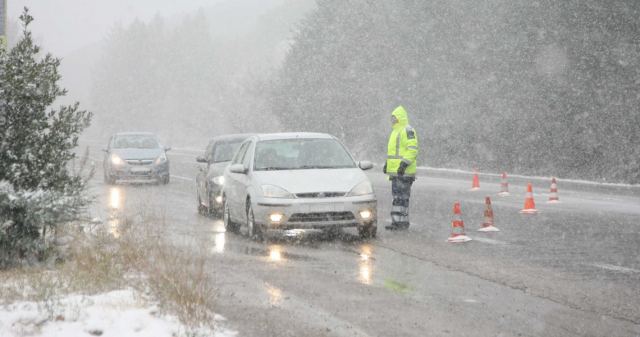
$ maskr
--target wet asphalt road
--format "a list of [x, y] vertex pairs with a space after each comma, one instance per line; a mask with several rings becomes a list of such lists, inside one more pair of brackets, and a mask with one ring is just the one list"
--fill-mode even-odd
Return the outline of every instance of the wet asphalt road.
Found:
[[[94, 212], [104, 218], [108, 208], [159, 215], [170, 228], [166, 233], [187, 244], [184, 249], [194, 246], [206, 247], [211, 257], [211, 268], [219, 292], [215, 311], [229, 319], [224, 324], [245, 336], [640, 336], [640, 189], [559, 182], [561, 204], [546, 204], [549, 180], [532, 179], [539, 215], [518, 214], [524, 201], [526, 179], [510, 179], [510, 197], [498, 197], [499, 181], [497, 177], [481, 175], [481, 190], [471, 192], [471, 175], [438, 171], [422, 171], [412, 190], [411, 227], [407, 232], [388, 232], [383, 229], [390, 207], [390, 183], [378, 172], [370, 172], [379, 200], [379, 238], [369, 241], [360, 241], [354, 232], [346, 230], [337, 238], [321, 233], [301, 233], [292, 237], [276, 235], [265, 243], [257, 243], [237, 234], [225, 233], [221, 221], [199, 215], [196, 210], [194, 178], [198, 168], [194, 151], [177, 149], [169, 153], [172, 166], [172, 182], [168, 185], [103, 185], [99, 161], [93, 190], [99, 199]], [[462, 244], [448, 244], [446, 240], [450, 232], [452, 206], [455, 200], [460, 200], [467, 234], [475, 240]], [[475, 230], [482, 224], [485, 194], [492, 198], [498, 233], [480, 233]], [[91, 149], [95, 159], [100, 159], [99, 146]]]

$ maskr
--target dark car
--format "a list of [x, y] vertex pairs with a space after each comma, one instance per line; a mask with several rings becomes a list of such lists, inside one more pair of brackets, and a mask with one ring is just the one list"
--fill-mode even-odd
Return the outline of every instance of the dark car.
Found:
[[222, 211], [222, 188], [224, 184], [224, 170], [230, 162], [241, 143], [252, 135], [250, 134], [234, 134], [219, 136], [211, 139], [206, 148], [204, 156], [198, 156], [197, 162], [206, 164], [206, 167], [201, 166], [196, 178], [196, 188], [198, 207], [199, 214], [209, 214], [219, 216]]
[[171, 148], [162, 146], [155, 134], [146, 132], [126, 132], [114, 134], [110, 139], [107, 148], [104, 149], [105, 155], [103, 163], [104, 171], [104, 179], [106, 184], [114, 184], [118, 181], [156, 181], [164, 184], [168, 184], [170, 180], [170, 164], [165, 152]]

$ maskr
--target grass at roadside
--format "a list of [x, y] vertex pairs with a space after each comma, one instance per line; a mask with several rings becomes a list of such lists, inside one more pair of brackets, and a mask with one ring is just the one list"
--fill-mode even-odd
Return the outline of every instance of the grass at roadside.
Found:
[[214, 287], [211, 272], [207, 265], [206, 251], [197, 247], [186, 247], [170, 242], [162, 233], [165, 226], [162, 218], [138, 214], [134, 216], [120, 216], [110, 219], [108, 224], [81, 227], [77, 225], [63, 227], [57, 235], [67, 238], [68, 243], [61, 248], [65, 251], [62, 262], [52, 263], [47, 266], [29, 267], [0, 271], [0, 305], [20, 301], [38, 302], [39, 310], [52, 320], [60, 316], [60, 299], [69, 294], [93, 295], [119, 289], [134, 288], [141, 296], [140, 300], [156, 303], [163, 312], [178, 317], [183, 324], [193, 331], [214, 328], [215, 316], [213, 311], [216, 291]]

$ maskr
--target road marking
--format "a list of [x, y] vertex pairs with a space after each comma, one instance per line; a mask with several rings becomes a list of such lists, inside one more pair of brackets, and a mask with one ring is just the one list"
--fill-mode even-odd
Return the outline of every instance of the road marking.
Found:
[[591, 266], [607, 270], [625, 273], [640, 273], [640, 270], [638, 270], [631, 268], [620, 266], [608, 264], [598, 263], [590, 263], [589, 266]]
[[184, 177], [175, 175], [171, 175], [171, 177], [176, 179], [188, 181], [194, 181], [194, 179], [192, 178]]
[[476, 241], [477, 241], [490, 244], [499, 245], [507, 245], [508, 243], [504, 241], [497, 240], [480, 237], [475, 237], [475, 235], [472, 239]]
[[169, 156], [176, 156], [185, 157], [196, 158], [197, 154], [185, 153], [178, 152], [174, 151], [166, 153]]

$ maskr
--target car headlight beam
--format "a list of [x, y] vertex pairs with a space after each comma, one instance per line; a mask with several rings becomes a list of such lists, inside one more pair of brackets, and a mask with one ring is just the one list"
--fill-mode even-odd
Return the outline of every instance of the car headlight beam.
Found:
[[111, 154], [111, 155], [110, 159], [112, 164], [118, 166], [124, 164], [124, 162], [119, 156], [115, 154]]
[[272, 223], [279, 223], [281, 222], [283, 218], [283, 214], [281, 213], [273, 213], [271, 214], [270, 214], [269, 218]]
[[214, 184], [222, 186], [225, 182], [225, 177], [223, 176], [217, 176], [212, 179], [212, 180]]
[[359, 213], [361, 218], [364, 220], [368, 220], [372, 218], [372, 212], [370, 210], [366, 209], [365, 210], [361, 210]]

